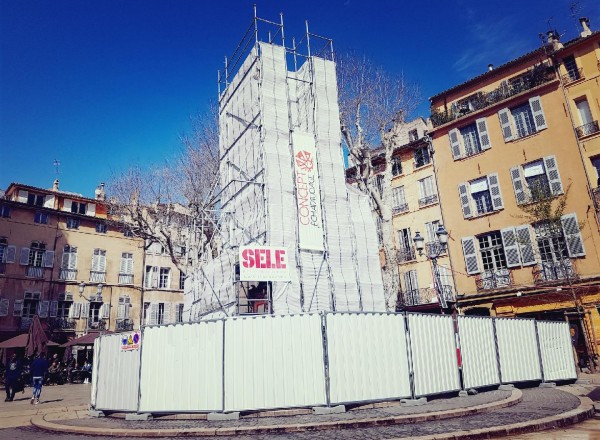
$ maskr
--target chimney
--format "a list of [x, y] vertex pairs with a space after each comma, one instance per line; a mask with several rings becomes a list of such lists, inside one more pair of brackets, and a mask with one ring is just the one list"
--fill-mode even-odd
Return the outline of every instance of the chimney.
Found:
[[560, 43], [560, 37], [557, 31], [552, 30], [547, 32], [547, 39], [548, 43], [552, 45], [554, 51], [564, 48], [562, 47], [564, 47], [562, 43]]
[[96, 188], [95, 193], [95, 199], [101, 201], [105, 201], [106, 197], [106, 196], [104, 188], [105, 184], [104, 183], [100, 183], [100, 185]]
[[59, 191], [59, 181], [60, 180], [56, 179], [55, 180], [53, 183], [52, 191], [56, 191], [55, 192]]
[[592, 34], [592, 32], [589, 27], [589, 19], [586, 17], [581, 17], [579, 20], [583, 30], [580, 34], [581, 38], [586, 37]]
[[488, 71], [492, 71], [494, 68], [493, 64], [489, 63], [491, 64], [488, 64]]

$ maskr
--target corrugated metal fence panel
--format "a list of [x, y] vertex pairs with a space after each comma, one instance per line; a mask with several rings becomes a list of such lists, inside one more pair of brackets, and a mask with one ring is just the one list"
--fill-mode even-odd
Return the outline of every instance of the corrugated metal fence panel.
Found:
[[458, 328], [460, 340], [460, 351], [462, 360], [463, 378], [463, 383], [465, 388], [473, 388], [491, 385], [499, 384], [500, 380], [497, 356], [495, 344], [493, 321], [492, 318], [480, 317], [472, 317], [458, 316]]
[[321, 315], [313, 314], [300, 315], [267, 316], [225, 319], [225, 411], [313, 406], [326, 404], [321, 323]]
[[223, 377], [222, 363], [223, 359], [223, 320], [144, 328], [143, 336], [140, 411], [151, 412], [168, 412], [221, 411], [223, 403], [222, 395]]
[[420, 396], [458, 390], [460, 389], [460, 382], [455, 339], [454, 324], [451, 316], [443, 315], [432, 315], [408, 314], [410, 340], [414, 377], [414, 388], [416, 396]]
[[330, 392], [331, 404], [410, 397], [411, 393], [409, 377], [409, 371], [404, 319], [404, 315], [384, 314], [362, 314], [326, 313], [327, 345], [329, 364]]
[[93, 360], [97, 365], [97, 375], [96, 410], [113, 410], [136, 411], [138, 404], [138, 393], [140, 358], [139, 350], [121, 351], [121, 343], [122, 335], [118, 334], [100, 336], [100, 345], [97, 353], [98, 357]]
[[577, 374], [573, 352], [570, 333], [569, 326], [566, 322], [553, 322], [537, 321], [537, 325], [544, 377], [546, 381], [556, 380], [573, 379], [577, 378]]
[[496, 318], [495, 321], [502, 382], [507, 383], [542, 379], [535, 329], [535, 321], [531, 319]]
[[[96, 403], [97, 382], [98, 370], [98, 362], [94, 361], [92, 364], [92, 373], [91, 394], [90, 403], [92, 407], [95, 407]], [[93, 359], [98, 361], [99, 357], [99, 349], [101, 341], [101, 338], [97, 338], [94, 343], [93, 350]]]

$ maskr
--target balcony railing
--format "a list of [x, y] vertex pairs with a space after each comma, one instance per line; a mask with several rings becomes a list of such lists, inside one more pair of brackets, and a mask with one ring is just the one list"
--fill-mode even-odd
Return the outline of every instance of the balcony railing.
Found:
[[404, 248], [406, 249], [402, 249], [398, 250], [397, 254], [397, 258], [398, 262], [399, 263], [416, 260], [416, 257], [415, 252], [413, 248]]
[[60, 280], [70, 280], [68, 281], [76, 280], [77, 275], [77, 271], [78, 270], [74, 269], [61, 268], [60, 270], [59, 277]]
[[106, 320], [102, 319], [97, 320], [99, 321], [94, 321], [88, 320], [88, 329], [97, 330], [106, 330], [107, 325]]
[[432, 242], [427, 242], [425, 245], [426, 252], [429, 257], [436, 257], [447, 253], [447, 246], [442, 246], [440, 242], [438, 241], [434, 241]]
[[49, 326], [55, 330], [74, 330], [76, 326], [76, 322], [74, 319], [64, 318], [60, 318], [56, 317], [58, 318], [51, 318], [49, 321]]
[[434, 288], [427, 288], [415, 289], [404, 292], [405, 306], [412, 306], [439, 303], [439, 298], [437, 296], [442, 296], [446, 303], [450, 301], [454, 301], [454, 290], [452, 286], [447, 285], [443, 285], [440, 289], [439, 295]]
[[94, 271], [90, 271], [90, 282], [104, 283], [105, 281], [106, 276], [106, 272]]
[[117, 319], [116, 324], [116, 331], [129, 331], [133, 330], [133, 320], [129, 319]]
[[576, 68], [572, 69], [569, 69], [567, 74], [562, 76], [563, 80], [563, 81], [566, 85], [584, 78], [583, 72], [583, 68]]
[[569, 279], [574, 280], [579, 279], [571, 260], [567, 258], [560, 261], [542, 262], [533, 268], [533, 276], [535, 284], [541, 284], [549, 282], [565, 280]]
[[33, 266], [28, 266], [27, 269], [27, 277], [36, 278], [43, 278], [44, 276], [44, 269], [43, 267]]
[[19, 326], [19, 330], [23, 331], [24, 330], [28, 330], [31, 324], [32, 320], [32, 318], [26, 317], [21, 317], [20, 323]]
[[600, 210], [600, 187], [598, 187], [593, 189], [592, 188], [592, 193], [594, 201], [596, 205], [596, 208], [599, 212]]
[[599, 132], [600, 131], [600, 127], [598, 121], [593, 121], [591, 122], [576, 128], [576, 132], [579, 139]]
[[476, 285], [478, 291], [496, 289], [510, 286], [513, 284], [512, 273], [509, 269], [500, 269], [498, 270], [488, 270], [483, 272], [476, 277]]
[[409, 209], [409, 207], [407, 203], [405, 203], [393, 207], [393, 215], [395, 215], [403, 213], [408, 211]]
[[419, 207], [424, 207], [438, 202], [438, 198], [437, 194], [433, 194], [435, 195], [432, 195], [419, 199]]
[[134, 275], [132, 274], [119, 274], [118, 279], [118, 283], [121, 284], [134, 284]]

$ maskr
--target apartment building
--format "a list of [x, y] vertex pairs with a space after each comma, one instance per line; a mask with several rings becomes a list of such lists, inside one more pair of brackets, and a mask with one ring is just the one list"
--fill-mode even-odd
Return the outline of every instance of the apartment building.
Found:
[[[0, 200], [0, 341], [27, 331], [33, 316], [37, 314], [53, 340], [60, 342], [95, 330], [125, 331], [139, 328], [144, 312], [145, 294], [158, 315], [160, 303], [176, 309], [178, 304], [183, 302], [181, 283], [171, 277], [179, 276], [172, 261], [161, 261], [156, 278], [154, 269], [147, 270], [146, 262], [152, 262], [156, 256], [145, 250], [145, 243], [136, 236], [128, 225], [113, 221], [110, 217], [103, 184], [96, 189], [94, 198], [60, 190], [58, 179], [50, 190], [12, 182]], [[163, 316], [160, 322], [175, 322], [177, 315]], [[153, 275], [149, 283], [146, 278], [147, 273]], [[159, 319], [152, 321], [148, 318], [148, 323], [158, 323]]]
[[[563, 75], [574, 74], [569, 57], [574, 54], [578, 65], [597, 78], [599, 57], [598, 34], [587, 35], [559, 46], [556, 33], [549, 33], [548, 44], [496, 68], [490, 66], [487, 72], [430, 98], [433, 127], [431, 131], [444, 223], [450, 236], [449, 251], [457, 289], [457, 309], [464, 314], [527, 317], [570, 321], [575, 344], [581, 356], [596, 355], [600, 324], [598, 312], [600, 267], [599, 252], [600, 236], [588, 177], [593, 169], [593, 148], [597, 146], [597, 130], [589, 129], [588, 115], [578, 123], [572, 117], [583, 105], [580, 97], [585, 96], [592, 116], [598, 116], [597, 79], [586, 85], [583, 79], [565, 87]], [[581, 151], [588, 151], [589, 158], [582, 157]]]

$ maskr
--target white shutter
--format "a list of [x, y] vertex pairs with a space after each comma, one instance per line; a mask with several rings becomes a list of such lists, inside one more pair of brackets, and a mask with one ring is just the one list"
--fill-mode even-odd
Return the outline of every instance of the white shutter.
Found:
[[556, 158], [553, 154], [552, 156], [547, 156], [543, 158], [544, 166], [552, 195], [558, 195], [563, 194], [563, 187], [558, 169]]
[[449, 132], [449, 138], [452, 155], [453, 159], [456, 160], [460, 159], [462, 157], [459, 138], [459, 131], [458, 129], [454, 129]]
[[127, 265], [126, 261], [127, 259], [125, 256], [128, 254], [123, 253], [121, 257], [120, 266], [120, 273], [123, 274], [127, 273], [126, 270]]
[[521, 262], [518, 242], [515, 230], [512, 226], [501, 230], [501, 234], [506, 261], [507, 267], [512, 267], [521, 266]]
[[46, 318], [48, 317], [49, 305], [50, 301], [42, 301], [38, 303], [38, 314], [40, 318]]
[[459, 197], [461, 204], [464, 218], [469, 218], [473, 216], [473, 211], [471, 207], [471, 201], [470, 203], [471, 198], [468, 187], [468, 183], [462, 183], [458, 185]]
[[536, 263], [536, 259], [532, 240], [531, 239], [530, 229], [529, 225], [522, 225], [515, 228], [517, 240], [519, 247], [522, 265], [525, 266], [532, 265]]
[[128, 305], [120, 303], [118, 306], [117, 313], [117, 319], [124, 319], [125, 317], [125, 307], [128, 307]]
[[165, 304], [164, 302], [164, 315], [163, 322], [164, 324], [168, 324], [174, 322], [172, 319], [171, 314], [171, 303], [166, 302]]
[[541, 102], [540, 96], [536, 96], [529, 99], [529, 103], [531, 108], [536, 129], [537, 131], [547, 128], [547, 125]]
[[511, 122], [512, 116], [508, 108], [504, 108], [499, 111], [498, 114], [500, 122], [502, 132], [505, 142], [512, 140], [514, 136], [512, 132]]
[[104, 253], [101, 255], [99, 255], [99, 261], [98, 265], [100, 273], [101, 272], [105, 272], [106, 270], [106, 254]]
[[156, 325], [156, 324], [158, 320], [158, 303], [151, 303], [150, 308], [150, 320], [149, 325]]
[[44, 206], [46, 208], [54, 209], [54, 205], [55, 197], [52, 195], [48, 195], [45, 197]]
[[50, 307], [49, 316], [53, 318], [57, 316], [58, 306], [58, 301], [51, 301], [50, 303]]
[[81, 313], [80, 317], [83, 319], [85, 319], [89, 318], [89, 309], [90, 305], [89, 302], [84, 302], [86, 303], [82, 303], [81, 308]]
[[513, 187], [517, 204], [523, 204], [527, 202], [527, 197], [525, 192], [524, 181], [520, 167], [512, 167], [510, 170], [511, 180], [512, 178]]
[[491, 148], [491, 144], [487, 127], [486, 120], [485, 118], [481, 118], [476, 120], [476, 125], [480, 143], [482, 150], [487, 150]]
[[55, 252], [53, 251], [48, 250], [44, 252], [43, 257], [43, 267], [50, 268], [52, 268], [54, 264], [54, 258]]
[[8, 312], [10, 303], [10, 300], [6, 298], [2, 298], [1, 300], [0, 298], [0, 317], [4, 316], [8, 316]]
[[13, 316], [22, 316], [23, 304], [23, 300], [16, 300], [14, 301]]
[[501, 191], [499, 183], [498, 174], [496, 173], [492, 173], [487, 176], [488, 185], [491, 197], [493, 208], [495, 210], [499, 210], [504, 208], [503, 203]]
[[464, 237], [461, 239], [466, 268], [467, 274], [475, 274], [480, 273], [480, 270], [478, 258], [476, 245], [476, 241], [475, 237]]
[[28, 199], [28, 191], [23, 190], [19, 190], [18, 195], [17, 201], [21, 203], [27, 203]]
[[158, 288], [159, 276], [159, 268], [156, 266], [155, 265], [152, 269], [152, 276], [151, 281], [152, 279], [151, 287], [154, 288]]
[[22, 265], [28, 265], [29, 261], [29, 258], [30, 248], [29, 248], [23, 247], [25, 248], [21, 248], [20, 259], [19, 264]]
[[102, 319], [109, 319], [110, 317], [110, 304], [106, 303], [103, 303], [100, 308], [99, 314]]
[[68, 317], [72, 319], [79, 318], [80, 318], [81, 313], [82, 303], [77, 303], [72, 304], [69, 309], [69, 313]]
[[8, 263], [14, 263], [16, 258], [16, 246], [12, 245], [6, 247], [5, 258], [5, 262]]
[[68, 265], [68, 269], [74, 270], [77, 266], [77, 253], [75, 252], [70, 252], [70, 255]]
[[64, 199], [63, 206], [62, 212], [63, 211], [71, 212], [69, 211], [71, 211], [72, 201], [73, 200], [68, 199]]
[[94, 204], [89, 204], [88, 202], [87, 207], [86, 215], [91, 216], [95, 216], [95, 211], [96, 205]]
[[563, 231], [567, 244], [568, 253], [570, 257], [580, 257], [586, 255], [583, 244], [583, 241], [578, 222], [576, 214], [572, 213], [561, 216], [561, 220]]

